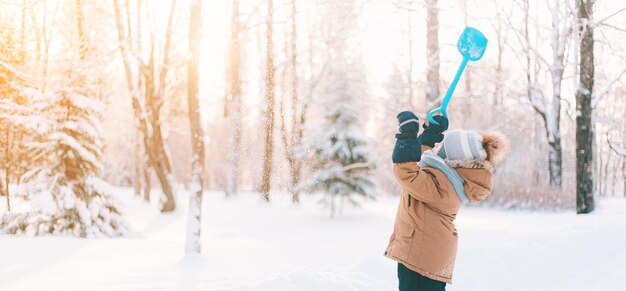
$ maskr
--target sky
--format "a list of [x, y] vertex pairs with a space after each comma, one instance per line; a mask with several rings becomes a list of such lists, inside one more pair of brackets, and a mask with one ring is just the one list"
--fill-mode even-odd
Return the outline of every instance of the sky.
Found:
[[[418, 79], [422, 76], [425, 69], [425, 17], [423, 7], [410, 13], [404, 12], [399, 15], [406, 15], [406, 19], [399, 19], [394, 6], [383, 0], [373, 0], [364, 6], [359, 20], [361, 28], [354, 39], [362, 45], [363, 59], [368, 71], [368, 80], [371, 85], [372, 94], [385, 94], [383, 85], [386, 81], [394, 64], [407, 61], [398, 55], [408, 53], [406, 20], [410, 18], [412, 25], [414, 65]], [[230, 1], [203, 1], [203, 30], [204, 36], [202, 44], [201, 67], [201, 95], [204, 101], [214, 105], [224, 94], [224, 76], [227, 54], [227, 43], [229, 36], [231, 8]], [[439, 18], [441, 27], [439, 36], [441, 47], [440, 57], [441, 61], [441, 75], [444, 80], [450, 80], [462, 58], [454, 45], [465, 25], [463, 14], [463, 7], [459, 5], [459, 1], [439, 1], [441, 12]], [[497, 50], [495, 46], [495, 32], [488, 17], [495, 14], [495, 1], [483, 0], [470, 1], [467, 24], [481, 30], [491, 41], [482, 60], [469, 66], [479, 66], [483, 63], [494, 63], [497, 56]], [[626, 4], [616, 0], [597, 0], [595, 13], [596, 19], [601, 19], [623, 8]], [[246, 100], [249, 105], [261, 104], [263, 98], [262, 81], [257, 84], [248, 84]], [[254, 70], [263, 69], [262, 63], [265, 56], [264, 51], [247, 55], [243, 58]], [[548, 1], [539, 1], [537, 7], [530, 13], [549, 22], [549, 15], [546, 8]], [[276, 11], [276, 34], [282, 33], [282, 27], [284, 20], [280, 19], [283, 1], [275, 1]], [[299, 5], [299, 25], [306, 25], [306, 10], [311, 1], [300, 0]], [[263, 15], [265, 7], [260, 1], [243, 0], [241, 9], [244, 15], [249, 8], [258, 6]], [[611, 18], [611, 22], [618, 25], [626, 23], [626, 11]], [[608, 74], [618, 74], [622, 67], [609, 65], [602, 69]], [[163, 6], [157, 7], [158, 13], [166, 15], [169, 8], [169, 1], [163, 1]], [[258, 41], [255, 39], [250, 41], [247, 48], [256, 51]], [[190, 0], [179, 1], [179, 9], [187, 9]], [[498, 1], [502, 5], [514, 5], [514, 0]], [[545, 55], [550, 56], [549, 43], [545, 44]], [[275, 43], [277, 53], [281, 53], [279, 43]], [[260, 76], [262, 72], [252, 72], [253, 76]], [[565, 86], [572, 82], [565, 81]]]

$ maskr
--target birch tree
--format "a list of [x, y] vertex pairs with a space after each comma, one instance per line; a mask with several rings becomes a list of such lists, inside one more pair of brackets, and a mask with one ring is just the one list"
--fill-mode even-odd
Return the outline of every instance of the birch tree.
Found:
[[189, 215], [186, 249], [186, 253], [201, 253], [201, 217], [203, 185], [205, 153], [204, 140], [204, 133], [201, 121], [199, 94], [199, 55], [201, 40], [202, 21], [201, 16], [202, 4], [201, 0], [193, 0], [189, 6], [190, 15], [189, 30], [189, 55], [191, 59], [187, 66], [187, 77], [188, 111], [191, 135], [192, 153], [192, 174], [189, 204]]
[[[561, 90], [565, 61], [565, 52], [571, 31], [571, 22], [569, 18], [570, 13], [560, 0], [556, 0], [551, 4], [546, 2], [551, 16], [551, 58], [544, 57], [532, 42], [529, 30], [529, 0], [523, 1], [524, 16], [523, 41], [526, 58], [527, 96], [533, 109], [541, 118], [544, 124], [548, 146], [548, 155], [549, 183], [553, 186], [560, 187], [562, 183], [562, 148], [560, 123], [561, 113]], [[552, 93], [549, 99], [532, 78], [531, 60], [532, 56], [550, 72]]]

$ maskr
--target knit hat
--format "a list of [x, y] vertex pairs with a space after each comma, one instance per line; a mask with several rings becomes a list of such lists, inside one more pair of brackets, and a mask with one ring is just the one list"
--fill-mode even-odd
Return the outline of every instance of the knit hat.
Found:
[[487, 158], [487, 154], [482, 144], [482, 136], [472, 131], [460, 130], [454, 130], [447, 133], [444, 138], [443, 143], [438, 152], [438, 155], [443, 158], [449, 160], [463, 160], [467, 161], [478, 160], [484, 160]]
[[442, 142], [435, 150], [440, 157], [450, 161], [488, 161], [494, 165], [503, 159], [508, 149], [508, 139], [501, 133], [496, 131], [483, 133], [482, 135], [472, 131], [460, 130], [454, 130], [448, 132], [445, 136]]

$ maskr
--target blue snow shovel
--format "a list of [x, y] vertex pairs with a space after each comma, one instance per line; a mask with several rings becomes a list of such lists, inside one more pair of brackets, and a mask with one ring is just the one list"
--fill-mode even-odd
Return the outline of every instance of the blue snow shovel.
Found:
[[450, 100], [460, 78], [469, 60], [470, 61], [477, 61], [481, 59], [486, 49], [488, 40], [479, 30], [471, 27], [466, 27], [458, 40], [457, 45], [458, 50], [463, 57], [463, 60], [460, 65], [453, 81], [448, 89], [440, 107], [434, 109], [428, 113], [428, 119], [430, 123], [439, 124], [433, 118], [434, 113], [440, 113], [447, 118], [447, 107]]

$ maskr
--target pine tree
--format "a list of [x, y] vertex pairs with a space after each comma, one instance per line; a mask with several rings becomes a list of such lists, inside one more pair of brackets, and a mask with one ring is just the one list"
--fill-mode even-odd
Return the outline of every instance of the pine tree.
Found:
[[307, 152], [312, 155], [311, 160], [315, 162], [312, 166], [315, 172], [311, 179], [301, 184], [298, 188], [309, 193], [322, 191], [324, 195], [322, 202], [330, 208], [330, 214], [333, 218], [337, 211], [337, 200], [348, 202], [357, 207], [359, 202], [353, 197], [357, 195], [364, 198], [374, 198], [375, 184], [372, 171], [374, 167], [373, 158], [368, 148], [368, 141], [364, 134], [359, 128], [360, 123], [359, 116], [361, 109], [359, 105], [359, 96], [351, 94], [353, 89], [352, 84], [345, 79], [338, 77], [347, 74], [337, 74], [328, 91], [332, 94], [325, 112], [324, 124], [315, 132], [311, 135], [311, 139], [307, 142], [308, 146]]
[[103, 104], [78, 92], [69, 85], [44, 94], [32, 89], [27, 89], [22, 92], [30, 101], [39, 114], [34, 113], [29, 116], [31, 129], [37, 134], [37, 138], [27, 145], [29, 159], [33, 168], [22, 177], [26, 181], [30, 181], [31, 188], [29, 192], [32, 211], [28, 212], [5, 214], [0, 223], [0, 229], [7, 233], [22, 233], [37, 235], [49, 233], [56, 234], [71, 234], [81, 237], [92, 237], [101, 235], [112, 236], [123, 235], [127, 230], [121, 218], [120, 213], [109, 195], [108, 183], [97, 178], [101, 165], [102, 146], [98, 115]]

